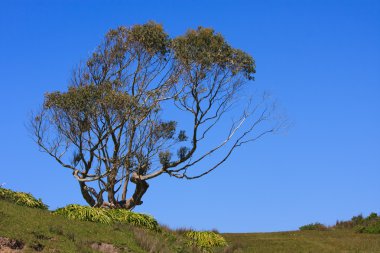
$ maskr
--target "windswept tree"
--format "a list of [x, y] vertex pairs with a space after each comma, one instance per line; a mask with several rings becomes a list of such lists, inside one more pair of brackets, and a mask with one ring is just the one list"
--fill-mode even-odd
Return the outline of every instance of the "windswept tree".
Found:
[[[244, 100], [239, 97], [245, 85], [251, 81], [255, 72], [255, 63], [253, 58], [246, 53], [229, 45], [221, 35], [208, 28], [190, 30], [182, 36], [171, 39], [164, 31], [161, 25], [151, 22], [143, 25], [137, 25], [130, 27], [119, 27], [107, 33], [104, 40], [86, 62], [82, 64], [74, 71], [67, 90], [47, 93], [40, 111], [33, 115], [31, 122], [31, 130], [39, 147], [53, 158], [62, 166], [70, 170], [79, 184], [82, 195], [90, 206], [131, 209], [142, 204], [142, 198], [149, 186], [147, 181], [165, 174], [181, 179], [196, 179], [209, 173], [222, 164], [239, 146], [257, 139], [276, 130], [276, 125], [266, 124], [271, 118], [272, 108], [263, 97], [258, 100], [252, 99], [245, 103], [240, 116], [234, 114], [234, 119], [229, 126], [225, 126], [224, 115], [228, 115], [232, 105], [237, 105]], [[218, 152], [218, 160], [212, 159], [208, 160], [209, 167], [196, 167], [203, 161]], [[222, 142], [214, 143], [207, 142], [211, 135], [223, 137]], [[227, 131], [219, 131], [218, 125]]]

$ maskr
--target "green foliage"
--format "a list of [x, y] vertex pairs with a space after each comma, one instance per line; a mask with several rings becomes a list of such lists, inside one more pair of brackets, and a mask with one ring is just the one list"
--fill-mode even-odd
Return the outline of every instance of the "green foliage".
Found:
[[177, 155], [180, 160], [181, 158], [181, 160], [185, 158], [185, 157], [188, 153], [190, 149], [188, 147], [184, 146], [182, 148], [181, 146], [177, 152]]
[[178, 141], [182, 142], [187, 140], [188, 138], [185, 131], [184, 130], [180, 130], [177, 138], [178, 140]]
[[361, 215], [363, 214], [361, 214], [357, 216], [353, 216], [351, 220], [352, 221], [354, 225], [359, 224], [361, 224], [364, 220], [363, 216]]
[[380, 234], [380, 218], [377, 214], [377, 213], [372, 212], [368, 217], [362, 219], [359, 224], [355, 226], [355, 231], [359, 233], [379, 234]]
[[328, 229], [326, 226], [320, 223], [316, 222], [317, 223], [313, 223], [305, 225], [300, 227], [299, 230], [303, 231], [308, 230], [324, 231]]
[[158, 140], [162, 138], [163, 139], [169, 139], [173, 138], [174, 133], [175, 134], [177, 122], [173, 121], [169, 121], [167, 122], [156, 122], [156, 126], [153, 133], [152, 134], [155, 139]]
[[[148, 52], [153, 55], [156, 54], [162, 54], [162, 55], [166, 54], [168, 46], [170, 42], [169, 37], [164, 31], [162, 26], [152, 21], [142, 25], [136, 25], [131, 28], [126, 30], [128, 34], [127, 34], [129, 42], [132, 45], [142, 46]], [[122, 30], [126, 28], [121, 27]]]
[[365, 231], [366, 227], [361, 225], [357, 225], [354, 229], [355, 232], [359, 233], [363, 233]]
[[114, 222], [126, 223], [131, 225], [149, 229], [150, 230], [156, 231], [160, 231], [161, 230], [158, 223], [152, 216], [145, 214], [137, 213], [124, 209], [107, 209], [108, 212], [112, 218]]
[[126, 93], [119, 92], [113, 88], [113, 84], [106, 82], [100, 85], [95, 85], [91, 84], [77, 87], [73, 86], [69, 87], [68, 92], [60, 92], [58, 91], [45, 94], [44, 108], [55, 112], [56, 116], [63, 119], [70, 119], [69, 124], [65, 125], [67, 129], [77, 134], [89, 131], [91, 126], [90, 122], [94, 120], [105, 108], [123, 118], [130, 116], [130, 112], [132, 109], [136, 117], [146, 110], [145, 106], [138, 104], [133, 97]]
[[13, 238], [21, 241], [26, 245], [22, 252], [35, 252], [43, 247], [43, 252], [58, 252], [65, 253], [88, 252], [99, 252], [92, 249], [92, 243], [106, 243], [114, 245], [120, 252], [126, 252], [147, 253], [139, 247], [135, 241], [131, 226], [122, 223], [119, 230], [115, 230], [113, 226], [94, 222], [82, 222], [68, 219], [62, 216], [56, 215], [52, 215], [49, 211], [36, 208], [28, 208], [23, 206], [17, 205], [13, 202], [0, 200], [0, 211], [6, 215], [5, 219], [0, 218], [0, 237]]
[[[90, 206], [102, 206], [101, 198], [95, 197], [106, 193], [108, 202], [116, 204], [115, 196], [120, 193], [123, 197], [128, 190], [122, 186], [127, 174], [132, 183], [136, 184], [135, 194], [138, 198], [127, 202], [125, 208], [130, 209], [143, 203], [141, 200], [147, 189], [146, 180], [165, 174], [179, 178], [191, 178], [186, 174], [188, 169], [215, 152], [222, 151], [222, 145], [202, 155], [197, 152], [197, 143], [206, 138], [206, 134], [220, 121], [242, 90], [247, 81], [252, 80], [255, 72], [255, 61], [250, 55], [229, 45], [222, 35], [209, 28], [201, 28], [190, 30], [182, 36], [170, 38], [161, 25], [153, 22], [149, 22], [145, 24], [126, 27], [121, 26], [108, 32], [102, 42], [94, 51], [89, 58], [75, 69], [66, 91], [46, 92], [43, 107], [31, 119], [30, 130], [40, 148], [51, 156], [62, 166], [69, 169], [80, 182], [82, 196]], [[187, 114], [189, 117], [180, 117], [186, 122], [194, 117], [190, 140], [181, 147], [177, 143], [189, 140], [184, 130], [177, 131], [177, 122], [167, 117], [178, 118], [176, 113]], [[245, 143], [249, 133], [253, 131], [254, 123], [246, 133], [240, 132], [240, 136], [222, 161], [198, 176], [202, 176], [213, 170], [224, 162], [235, 148]], [[110, 222], [102, 214], [72, 206], [81, 218], [92, 220], [98, 218], [104, 223]], [[257, 122], [266, 121], [272, 110], [265, 109]], [[241, 113], [244, 118], [257, 116], [247, 108]], [[86, 182], [99, 181], [97, 188], [87, 187]], [[171, 113], [165, 115], [166, 121], [162, 119], [163, 111], [168, 109]], [[262, 133], [271, 133], [274, 129]], [[224, 143], [232, 140], [228, 137]], [[175, 153], [179, 158], [174, 160]], [[124, 184], [128, 188], [132, 184]]]
[[214, 66], [218, 66], [229, 70], [234, 74], [242, 73], [246, 79], [253, 79], [253, 75], [255, 72], [255, 62], [253, 58], [241, 50], [232, 48], [224, 39], [222, 35], [213, 31], [215, 30], [208, 28], [200, 27], [195, 30], [190, 30], [183, 36], [178, 37], [173, 40], [172, 46], [174, 50], [176, 59], [187, 68], [198, 65], [205, 69], [210, 69]]
[[368, 224], [360, 231], [357, 231], [363, 233], [376, 234], [380, 234], [380, 219], [376, 219], [378, 220], [372, 222]]
[[48, 206], [43, 203], [41, 199], [37, 199], [32, 195], [29, 193], [20, 192], [16, 192], [11, 190], [0, 187], [0, 199], [2, 199], [10, 201], [15, 203], [19, 205], [25, 206], [33, 208], [46, 209], [48, 209]]
[[[37, 252], [32, 248], [40, 244], [44, 245], [43, 252], [62, 252], [66, 253], [87, 252], [98, 252], [91, 248], [92, 243], [104, 243], [114, 245], [121, 252], [145, 253], [150, 252], [173, 253], [194, 253], [199, 252], [187, 245], [184, 236], [170, 231], [159, 233], [121, 223], [117, 223], [110, 225], [92, 222], [85, 223], [68, 219], [62, 216], [52, 215], [49, 211], [21, 206], [9, 201], [0, 200], [0, 236], [18, 240], [25, 244], [25, 252]], [[237, 245], [229, 251], [225, 248], [215, 249], [215, 253], [225, 253], [280, 252], [284, 253], [311, 252], [325, 253], [330, 252], [380, 252], [380, 236], [363, 233], [357, 233], [349, 229], [340, 229], [336, 230], [329, 230], [322, 233], [318, 231], [298, 231], [267, 233], [244, 233], [223, 234], [230, 246]]]
[[[359, 233], [380, 234], [380, 217], [375, 213], [371, 213], [369, 216], [365, 217], [361, 214], [352, 217], [351, 220], [345, 221], [337, 221], [335, 225], [329, 228], [334, 230], [345, 229], [349, 229]], [[313, 223], [298, 228], [302, 231], [307, 230], [314, 230], [321, 231], [330, 229], [324, 225], [320, 223]]]
[[159, 153], [159, 159], [161, 164], [165, 166], [169, 164], [171, 159], [171, 155], [170, 151], [163, 151]]
[[366, 219], [367, 220], [372, 220], [378, 218], [378, 217], [377, 213], [372, 212]]
[[88, 221], [106, 224], [119, 223], [123, 223], [144, 228], [155, 231], [161, 231], [157, 221], [153, 217], [149, 215], [137, 213], [128, 210], [122, 209], [115, 209], [95, 208], [87, 206], [73, 204], [62, 208], [57, 209], [54, 213], [60, 215], [62, 215], [70, 219], [75, 220]]
[[98, 208], [94, 208], [87, 206], [83, 206], [75, 204], [72, 204], [65, 207], [61, 208], [60, 208], [54, 211], [55, 214], [62, 215], [70, 219], [74, 220], [89, 221], [101, 223], [106, 224], [111, 224], [113, 221], [106, 209]]
[[189, 245], [194, 246], [200, 248], [205, 252], [212, 252], [212, 248], [215, 247], [223, 247], [227, 246], [227, 243], [225, 239], [220, 235], [216, 233], [209, 231], [188, 231], [184, 233], [184, 236], [188, 238], [189, 240]]
[[377, 213], [372, 212], [369, 216], [365, 217], [364, 218], [362, 214], [355, 216], [353, 216], [351, 220], [347, 221], [337, 221], [335, 226], [333, 227], [336, 229], [353, 229], [358, 233], [362, 233], [379, 234], [380, 232], [380, 218]]

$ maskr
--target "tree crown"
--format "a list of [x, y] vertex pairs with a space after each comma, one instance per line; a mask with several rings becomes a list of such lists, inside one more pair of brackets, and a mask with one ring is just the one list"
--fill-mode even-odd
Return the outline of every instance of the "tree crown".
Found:
[[[146, 181], [163, 174], [179, 178], [193, 179], [206, 175], [224, 162], [237, 147], [274, 131], [274, 128], [262, 130], [255, 135], [251, 135], [260, 123], [268, 120], [271, 111], [262, 101], [258, 101], [256, 106], [249, 105], [232, 124], [223, 141], [206, 152], [198, 152], [198, 146], [207, 139], [210, 133], [229, 109], [243, 85], [254, 78], [255, 68], [255, 61], [250, 55], [229, 45], [222, 35], [209, 28], [200, 27], [194, 30], [188, 30], [184, 35], [171, 39], [159, 24], [150, 22], [146, 24], [129, 27], [119, 27], [108, 32], [103, 41], [87, 61], [75, 70], [67, 91], [46, 93], [42, 109], [31, 121], [32, 131], [40, 148], [51, 156], [64, 167], [72, 170], [74, 177], [78, 180], [83, 196], [90, 205], [99, 206], [105, 203], [112, 207], [123, 207], [129, 209], [142, 203], [141, 198], [149, 186]], [[188, 133], [183, 129], [178, 129], [177, 117], [165, 121], [162, 116], [165, 112], [164, 107], [170, 105], [193, 123], [188, 128]], [[212, 154], [225, 150], [224, 157], [202, 173], [195, 175], [189, 175], [189, 171]], [[127, 200], [127, 193], [129, 182], [136, 184], [134, 194]], [[103, 199], [104, 192], [108, 197], [108, 202]], [[121, 192], [121, 200], [115, 195]], [[241, 131], [243, 124], [246, 124], [245, 130]], [[246, 123], [250, 118], [254, 118], [250, 123]]]

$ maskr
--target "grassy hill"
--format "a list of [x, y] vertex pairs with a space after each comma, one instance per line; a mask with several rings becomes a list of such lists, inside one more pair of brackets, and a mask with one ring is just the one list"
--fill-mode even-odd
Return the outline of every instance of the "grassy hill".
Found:
[[24, 252], [33, 252], [37, 251], [50, 252], [97, 252], [92, 249], [92, 244], [100, 242], [108, 243], [121, 248], [125, 248], [125, 252], [146, 252], [138, 246], [130, 229], [126, 226], [113, 226], [91, 222], [73, 221], [61, 216], [53, 215], [48, 211], [39, 209], [26, 207], [17, 205], [8, 201], [0, 200], [0, 236], [19, 240], [25, 245]]
[[[0, 198], [0, 252], [4, 252], [5, 248], [22, 249], [22, 252], [123, 252], [132, 252], [136, 253], [155, 252], [169, 253], [176, 252], [180, 253], [193, 252], [206, 252], [195, 245], [196, 238], [190, 239], [184, 234], [189, 233], [195, 236], [199, 236], [196, 231], [182, 230], [174, 231], [163, 226], [157, 231], [138, 226], [138, 224], [133, 225], [122, 223], [116, 223], [106, 224], [87, 221], [71, 220], [61, 215], [55, 214], [46, 209], [40, 208], [31, 208], [17, 204], [12, 201], [6, 200]], [[209, 247], [209, 252], [232, 252], [228, 246], [226, 247]]]
[[[110, 224], [103, 224], [94, 222], [71, 220], [59, 215], [55, 215], [45, 209], [27, 207], [18, 205], [10, 201], [0, 199], [0, 252], [134, 252], [138, 253], [151, 252], [203, 252], [198, 248], [190, 246], [187, 239], [183, 236], [183, 231], [173, 231], [163, 226], [161, 232], [151, 231], [147, 229], [120, 223]], [[331, 252], [380, 252], [380, 235], [359, 233], [352, 229], [329, 229], [322, 231], [298, 231], [271, 233], [223, 234], [230, 246], [222, 248], [214, 248], [213, 252], [236, 253], [247, 252], [251, 253], [258, 252], [314, 252], [318, 253]], [[23, 250], [5, 251], [4, 246], [1, 250], [1, 246], [7, 243], [12, 245], [15, 249], [19, 248]]]
[[356, 233], [352, 230], [332, 230], [330, 231], [298, 231], [271, 233], [257, 233], [235, 234], [222, 234], [230, 243], [235, 243], [241, 250], [236, 252], [253, 253], [268, 253], [272, 252], [279, 253], [328, 253], [332, 252], [347, 253], [380, 253], [380, 235], [376, 234], [362, 234]]

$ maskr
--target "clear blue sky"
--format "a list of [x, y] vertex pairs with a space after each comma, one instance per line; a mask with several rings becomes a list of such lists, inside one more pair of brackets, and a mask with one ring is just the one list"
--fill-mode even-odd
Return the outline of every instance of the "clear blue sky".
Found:
[[168, 34], [175, 36], [198, 26], [212, 27], [224, 35], [231, 44], [253, 55], [257, 62], [256, 87], [268, 90], [277, 97], [293, 124], [286, 134], [274, 135], [240, 149], [230, 160], [212, 174], [197, 181], [182, 181], [163, 176], [150, 182], [151, 187], [144, 198], [144, 204], [135, 210], [153, 214], [159, 221], [172, 227], [192, 227], [198, 229], [218, 229], [223, 232], [250, 232], [292, 230], [304, 224], [317, 221], [331, 225], [338, 219], [348, 219], [360, 213], [380, 212], [380, 0], [339, 1], [335, 0], [243, 1], [52, 1], [20, 1], [6, 0], [0, 3], [0, 131], [1, 135], [0, 156], [0, 183], [5, 182], [10, 189], [29, 192], [42, 199], [53, 209], [71, 203], [83, 203], [78, 187], [70, 172], [62, 168], [44, 153], [40, 153], [25, 128], [30, 111], [41, 104], [44, 92], [64, 89], [74, 67], [92, 52], [108, 29], [121, 25], [132, 25], [153, 20], [163, 24]]

